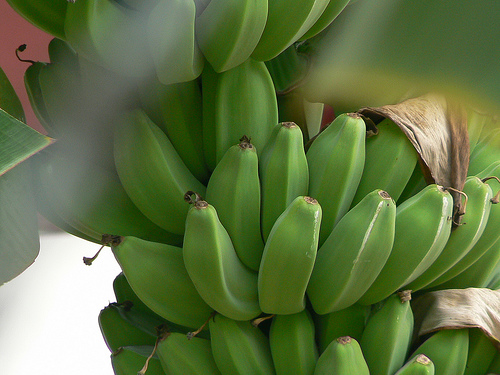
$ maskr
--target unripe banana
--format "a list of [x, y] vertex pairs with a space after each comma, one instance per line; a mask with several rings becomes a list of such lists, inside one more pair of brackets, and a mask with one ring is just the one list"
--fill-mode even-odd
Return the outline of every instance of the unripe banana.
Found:
[[312, 314], [315, 323], [316, 333], [316, 339], [318, 343], [320, 355], [324, 351], [329, 344], [335, 339], [342, 336], [350, 336], [358, 341], [360, 340], [370, 312], [371, 307], [359, 304], [353, 304], [347, 308], [323, 315]]
[[410, 357], [413, 357], [419, 354], [424, 354], [434, 363], [436, 375], [459, 375], [464, 374], [466, 366], [468, 354], [469, 336], [468, 329], [444, 329], [433, 334], [416, 349]]
[[274, 130], [259, 159], [259, 168], [261, 183], [262, 194], [261, 221], [263, 239], [267, 241], [269, 234], [277, 219], [291, 203], [296, 197], [307, 195], [309, 180], [309, 171], [303, 145], [303, 138], [301, 129], [295, 123], [281, 123], [275, 126]]
[[53, 134], [53, 129], [50, 125], [51, 123], [43, 98], [40, 86], [39, 77], [40, 72], [48, 64], [41, 62], [35, 62], [27, 68], [24, 74], [24, 83], [25, 87], [32, 110], [42, 126], [49, 134]]
[[313, 375], [326, 375], [330, 374], [343, 375], [369, 375], [370, 371], [368, 367], [359, 344], [355, 339], [348, 336], [344, 336], [333, 340], [319, 358]]
[[330, 0], [326, 8], [322, 13], [320, 17], [308, 30], [301, 38], [301, 40], [305, 40], [313, 37], [318, 34], [331, 24], [334, 20], [342, 11], [348, 4], [350, 0]]
[[472, 154], [478, 141], [479, 141], [480, 135], [483, 129], [486, 124], [491, 121], [492, 116], [485, 113], [481, 113], [473, 108], [467, 108], [467, 126], [469, 141], [470, 154]]
[[259, 41], [266, 25], [268, 10], [268, 0], [243, 0], [228, 2], [224, 0], [211, 0], [196, 18], [196, 38], [201, 50], [208, 61], [217, 72], [223, 72], [239, 65], [248, 59]]
[[432, 361], [428, 357], [423, 354], [415, 356], [408, 361], [404, 366], [397, 371], [394, 375], [435, 375], [435, 367]]
[[259, 328], [255, 326], [249, 321], [236, 321], [217, 313], [209, 322], [209, 328], [211, 335], [211, 346], [214, 359], [220, 371], [224, 375], [230, 375], [234, 374], [245, 375], [256, 375], [260, 374], [271, 375], [275, 373], [269, 342], [267, 338]]
[[313, 268], [316, 257], [322, 208], [315, 199], [307, 196], [299, 196], [293, 200], [283, 213], [277, 219], [266, 242], [258, 274], [258, 283], [259, 303], [262, 311], [271, 314], [293, 314], [302, 311], [305, 307], [305, 293]]
[[215, 73], [211, 67], [207, 66], [204, 70], [202, 76], [203, 108], [203, 133], [205, 160], [212, 171], [228, 149], [239, 141], [242, 135], [248, 135], [260, 155], [274, 127], [278, 122], [278, 111], [275, 91], [271, 77], [264, 63], [249, 59], [236, 67], [222, 73]]
[[[257, 275], [243, 264], [237, 255], [228, 233], [220, 221], [215, 208], [195, 193], [188, 192], [185, 199], [194, 205], [189, 209], [186, 220], [186, 228], [183, 247], [183, 257], [187, 271], [199, 293], [208, 305], [218, 312], [230, 318], [237, 320], [249, 320], [261, 314], [257, 292]], [[192, 199], [193, 194], [196, 198]]]
[[464, 375], [480, 375], [488, 373], [488, 369], [498, 351], [489, 337], [479, 328], [469, 328], [469, 344], [467, 360]]
[[319, 314], [324, 314], [343, 309], [355, 303], [366, 291], [378, 276], [390, 254], [394, 240], [396, 209], [395, 201], [383, 190], [375, 190], [370, 193], [354, 207], [340, 220], [319, 250], [316, 262], [307, 289], [307, 293], [314, 309]]
[[315, 329], [313, 320], [308, 310], [304, 310], [296, 314], [282, 315], [276, 315], [272, 320], [269, 335], [269, 341], [274, 365], [277, 375], [286, 375], [290, 374], [305, 375], [313, 375], [318, 357], [318, 350], [315, 340]]
[[489, 366], [487, 372], [488, 375], [493, 375], [500, 374], [500, 352], [497, 351], [497, 352], [494, 357]]
[[467, 196], [466, 210], [462, 218], [462, 224], [453, 230], [444, 248], [440, 254], [427, 270], [405, 287], [414, 291], [419, 290], [430, 284], [459, 262], [474, 246], [478, 241], [483, 233], [487, 223], [492, 204], [491, 200], [493, 196], [492, 190], [490, 186], [482, 181], [478, 177], [472, 176], [467, 178], [462, 192]]
[[[137, 375], [138, 373], [144, 366], [149, 357], [154, 350], [154, 346], [126, 346], [118, 349], [118, 350], [111, 354], [111, 362], [115, 375]], [[148, 362], [147, 375], [165, 375], [158, 356], [154, 355]]]
[[356, 205], [366, 194], [376, 189], [380, 189], [384, 190], [396, 201], [397, 201], [408, 182], [417, 163], [418, 155], [415, 149], [403, 131], [391, 120], [387, 118], [377, 124], [378, 133], [366, 139], [365, 159], [365, 163], [362, 177], [351, 205], [352, 206]]
[[188, 208], [183, 199], [184, 193], [189, 190], [195, 190], [205, 195], [205, 187], [196, 179], [183, 162], [166, 135], [159, 127], [150, 120], [143, 110], [136, 109], [126, 113], [120, 122], [115, 125], [114, 150], [116, 168], [121, 181], [129, 196], [139, 209], [152, 221], [164, 229], [177, 234], [183, 234]]
[[368, 321], [360, 341], [360, 344], [371, 374], [378, 375], [392, 375], [403, 366], [410, 347], [413, 331], [414, 322], [410, 302], [409, 291], [393, 294], [388, 297], [381, 308], [372, 315]]
[[453, 200], [451, 194], [439, 185], [431, 184], [423, 190], [397, 207], [396, 212], [395, 237], [392, 250], [386, 263], [374, 282], [358, 302], [365, 304], [372, 304], [382, 300], [416, 278], [427, 269], [442, 251], [450, 235], [452, 222]]
[[182, 249], [174, 246], [151, 242], [134, 237], [113, 237], [105, 239], [110, 242], [112, 251], [135, 294], [153, 311], [165, 319], [174, 323], [193, 328], [198, 328], [204, 323], [213, 310], [201, 298], [191, 281], [184, 265]]
[[500, 129], [498, 128], [488, 129], [488, 130], [482, 139], [479, 140], [470, 157], [468, 172], [469, 175], [476, 175], [489, 166], [500, 160]]
[[399, 198], [396, 202], [398, 206], [403, 202], [415, 195], [422, 190], [428, 185], [426, 181], [423, 173], [420, 158], [419, 161], [413, 170], [412, 174], [404, 189]]
[[159, 342], [157, 352], [159, 358], [162, 366], [165, 373], [171, 375], [200, 375], [221, 374], [217, 367], [212, 354], [211, 341], [196, 337], [190, 338], [186, 335], [181, 333], [173, 332], [167, 333], [165, 338]]
[[260, 217], [261, 199], [260, 184], [258, 168], [258, 159], [256, 149], [245, 135], [238, 145], [231, 146], [214, 170], [207, 185], [206, 198], [216, 209], [220, 220], [230, 236], [236, 252], [241, 261], [252, 270], [258, 271], [264, 246], [261, 234], [261, 222]]
[[365, 159], [365, 147], [366, 127], [362, 118], [356, 114], [341, 114], [325, 130], [320, 133], [312, 143], [306, 154], [309, 167], [310, 178], [309, 183], [309, 195], [316, 198], [322, 206], [324, 213], [320, 236], [320, 246], [322, 245], [342, 216], [348, 211], [362, 175]]

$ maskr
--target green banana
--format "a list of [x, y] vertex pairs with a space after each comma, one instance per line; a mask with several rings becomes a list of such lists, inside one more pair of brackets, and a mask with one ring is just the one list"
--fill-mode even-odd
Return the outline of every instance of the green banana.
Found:
[[49, 42], [48, 47], [49, 61], [52, 63], [59, 63], [68, 66], [78, 67], [79, 63], [77, 54], [75, 50], [71, 46], [68, 42], [58, 38], [54, 38]]
[[365, 304], [372, 304], [382, 300], [402, 287], [415, 279], [426, 270], [439, 255], [447, 242], [451, 231], [452, 220], [453, 200], [451, 194], [439, 185], [431, 184], [416, 195], [399, 205], [396, 210], [395, 238], [392, 250], [386, 263], [376, 279], [358, 302]]
[[349, 3], [350, 0], [330, 0], [326, 8], [322, 13], [320, 17], [308, 30], [300, 39], [305, 40], [313, 37], [328, 27]]
[[26, 69], [24, 76], [24, 84], [31, 107], [36, 117], [42, 126], [49, 134], [53, 134], [53, 129], [50, 125], [51, 123], [43, 98], [40, 86], [39, 77], [40, 71], [48, 64], [41, 62], [35, 62]]
[[195, 190], [204, 196], [206, 187], [196, 179], [183, 162], [166, 135], [159, 127], [150, 120], [143, 110], [136, 109], [128, 111], [115, 127], [114, 144], [114, 154], [117, 171], [123, 186], [134, 203], [148, 218], [159, 226], [172, 233], [183, 234], [188, 208], [183, 199], [184, 193], [189, 190]]
[[371, 373], [375, 375], [390, 375], [395, 373], [398, 369], [402, 367], [409, 351], [413, 332], [414, 321], [410, 303], [409, 291], [393, 294], [387, 298], [381, 308], [370, 317], [363, 332], [360, 342], [363, 353]]
[[260, 155], [274, 127], [278, 122], [278, 111], [276, 97], [273, 82], [265, 64], [252, 59], [248, 59], [236, 67], [221, 73], [217, 73], [208, 65], [204, 70], [202, 76], [203, 110], [203, 137], [205, 160], [212, 171], [228, 149], [239, 141], [242, 135], [248, 135]]
[[468, 354], [469, 336], [468, 329], [443, 329], [435, 333], [418, 347], [409, 357], [413, 357], [420, 354], [424, 354], [434, 363], [436, 375], [459, 375], [464, 374], [467, 362]]
[[[269, 60], [275, 57], [293, 43], [297, 41], [314, 25], [328, 5], [329, 0], [311, 0], [293, 1], [276, 0], [268, 2], [268, 15], [265, 27], [261, 37], [251, 56], [256, 60], [265, 61]], [[285, 14], [286, 16], [286, 21], [282, 21]]]
[[130, 323], [121, 316], [117, 305], [112, 303], [100, 311], [98, 318], [99, 327], [106, 343], [111, 352], [114, 352], [121, 347], [135, 345], [139, 346], [144, 345], [154, 346], [157, 338], [143, 331]]
[[496, 354], [495, 352], [495, 355], [488, 368], [487, 373], [489, 375], [495, 375], [500, 374], [500, 353], [498, 350]]
[[146, 362], [148, 362], [147, 375], [166, 375], [162, 368], [159, 358], [155, 355], [148, 360], [155, 347], [151, 346], [124, 346], [111, 354], [111, 359], [112, 365], [115, 375], [137, 375], [139, 371], [143, 368]]
[[178, 83], [193, 80], [201, 74], [204, 64], [204, 59], [195, 37], [196, 7], [194, 0], [159, 0], [150, 13], [147, 22], [147, 40], [154, 64], [157, 77], [164, 84]]
[[209, 177], [209, 172], [204, 159], [202, 136], [202, 98], [199, 83], [195, 80], [169, 85], [162, 84], [155, 77], [145, 83], [139, 84], [139, 94], [141, 105], [149, 117], [166, 133], [174, 148], [188, 168], [198, 180], [205, 184]]
[[201, 375], [220, 374], [212, 355], [211, 342], [208, 340], [196, 337], [191, 338], [181, 333], [174, 332], [167, 333], [165, 338], [158, 343], [157, 353], [162, 366], [166, 374], [173, 375], [183, 375], [187, 374], [194, 375]]
[[331, 342], [319, 358], [314, 371], [314, 375], [325, 375], [329, 374], [344, 375], [369, 375], [370, 373], [367, 363], [364, 357], [359, 343], [355, 339], [348, 336], [344, 336], [336, 339]]
[[419, 161], [413, 170], [412, 174], [410, 177], [399, 198], [396, 202], [398, 206], [403, 202], [415, 195], [422, 190], [428, 185], [425, 179], [422, 169], [421, 162], [420, 158]]
[[[276, 91], [279, 96], [298, 87], [307, 74], [309, 66], [309, 61], [306, 55], [299, 52], [296, 44], [292, 44], [282, 52], [274, 58], [265, 62], [267, 68], [271, 76]], [[286, 121], [294, 121], [293, 119], [283, 120]]]
[[297, 374], [306, 375], [313, 375], [318, 357], [318, 350], [315, 340], [315, 329], [313, 320], [308, 310], [304, 310], [296, 314], [280, 315], [276, 315], [272, 320], [269, 335], [269, 343], [272, 355], [272, 358], [277, 375]]
[[356, 303], [344, 309], [323, 315], [313, 314], [316, 331], [316, 341], [317, 339], [320, 354], [324, 351], [329, 344], [335, 339], [342, 336], [349, 336], [359, 341], [360, 339], [370, 312], [371, 307], [359, 304]]
[[435, 375], [435, 367], [432, 361], [428, 357], [423, 354], [421, 354], [413, 357], [401, 368], [393, 375]]
[[260, 39], [265, 27], [268, 13], [268, 0], [244, 0], [229, 2], [225, 0], [211, 0], [196, 18], [196, 39], [204, 56], [216, 72], [222, 72], [233, 68], [246, 61], [252, 53]]
[[228, 233], [220, 221], [215, 208], [204, 200], [197, 194], [193, 192], [188, 192], [185, 197], [192, 205], [187, 214], [183, 250], [183, 257], [187, 271], [199, 293], [208, 305], [218, 312], [234, 320], [249, 320], [261, 314], [257, 292], [257, 275], [243, 264], [237, 255]]
[[211, 334], [211, 348], [216, 363], [220, 371], [224, 375], [238, 374], [241, 375], [275, 374], [274, 366], [270, 348], [269, 340], [258, 327], [254, 326], [250, 321], [236, 321], [217, 313], [209, 322], [209, 330]]
[[39, 153], [34, 160], [36, 164], [35, 174], [36, 186], [41, 190], [40, 195], [48, 200], [54, 211], [64, 222], [96, 241], [100, 241], [103, 234], [112, 233], [119, 235], [131, 235], [154, 241], [176, 244], [182, 243], [182, 237], [168, 232], [159, 227], [144, 216], [129, 198], [117, 177], [113, 174], [98, 167], [90, 162], [83, 163], [81, 159], [58, 147], [64, 144], [60, 143], [43, 152]]
[[490, 129], [488, 126], [484, 128], [487, 129], [486, 133], [483, 138], [479, 140], [470, 156], [468, 172], [469, 175], [476, 175], [494, 163], [500, 160], [500, 129], [496, 128]]
[[418, 154], [406, 135], [392, 120], [387, 118], [377, 124], [378, 133], [366, 139], [365, 146], [365, 163], [362, 177], [351, 205], [352, 206], [356, 205], [364, 196], [375, 189], [380, 189], [384, 190], [396, 201], [398, 200], [409, 180], [418, 160]]
[[309, 169], [304, 150], [302, 132], [295, 123], [279, 123], [275, 128], [259, 159], [259, 169], [261, 185], [261, 218], [262, 236], [266, 242], [269, 234], [277, 219], [296, 197], [307, 195], [309, 180]]
[[487, 114], [478, 111], [473, 108], [467, 108], [467, 125], [469, 138], [469, 142], [470, 154], [472, 154], [478, 141], [483, 128], [491, 120], [491, 116]]
[[65, 40], [64, 23], [68, 1], [52, 0], [39, 1], [33, 0], [7, 0], [8, 4], [20, 15], [38, 28], [52, 35]]
[[247, 267], [258, 272], [264, 246], [261, 234], [261, 224], [260, 215], [261, 201], [260, 184], [258, 168], [258, 156], [255, 148], [247, 137], [243, 135], [239, 144], [231, 147], [217, 165], [211, 176], [207, 186], [206, 195], [207, 200], [216, 208], [220, 221], [227, 231], [231, 239], [238, 257]]
[[266, 242], [263, 253], [258, 275], [258, 295], [260, 307], [263, 312], [271, 314], [293, 314], [302, 311], [305, 307], [305, 293], [313, 268], [316, 257], [322, 208], [316, 200], [307, 196], [299, 196], [293, 200], [283, 213], [277, 219]]
[[490, 186], [477, 177], [473, 176], [468, 177], [464, 185], [463, 192], [468, 197], [466, 205], [466, 210], [462, 218], [463, 225], [456, 227], [452, 232], [444, 248], [440, 254], [428, 268], [420, 276], [404, 287], [415, 291], [419, 290], [430, 284], [463, 259], [479, 240], [484, 231], [487, 224], [492, 204], [491, 200], [493, 196], [492, 190]]
[[317, 259], [307, 288], [307, 294], [315, 311], [319, 314], [324, 314], [343, 309], [355, 303], [366, 291], [378, 276], [390, 254], [394, 242], [396, 207], [394, 200], [384, 191], [378, 189], [370, 193], [345, 215], [341, 219], [318, 251]]
[[201, 299], [190, 279], [183, 261], [182, 249], [174, 246], [142, 240], [132, 236], [122, 237], [113, 236], [104, 238], [104, 242], [109, 242], [114, 255], [134, 292], [150, 309], [163, 318], [176, 324], [194, 328], [201, 327], [213, 310]]
[[332, 231], [335, 225], [348, 210], [361, 179], [365, 161], [365, 143], [366, 127], [364, 121], [358, 114], [341, 114], [324, 130], [315, 138], [306, 154], [309, 167], [309, 195], [317, 199], [322, 206], [324, 213], [320, 234], [320, 247]]
[[464, 375], [479, 375], [486, 374], [489, 366], [498, 351], [486, 334], [480, 328], [469, 328], [469, 344], [467, 360]]

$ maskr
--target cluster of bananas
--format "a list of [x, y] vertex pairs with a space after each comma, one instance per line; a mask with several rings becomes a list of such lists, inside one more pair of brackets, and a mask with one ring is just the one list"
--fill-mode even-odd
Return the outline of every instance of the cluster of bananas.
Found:
[[[290, 61], [303, 65], [293, 43], [319, 33], [349, 1], [302, 1], [78, 0], [67, 5], [64, 24], [66, 41], [54, 38], [49, 47], [50, 63], [34, 62], [26, 71], [25, 81], [33, 109], [56, 143], [32, 159], [39, 213], [66, 232], [110, 247], [122, 270], [114, 284], [117, 301], [101, 311], [99, 322], [117, 374], [285, 374], [485, 374], [500, 367], [500, 358], [484, 334], [474, 329], [443, 330], [434, 334], [420, 345], [412, 341], [414, 320], [407, 290], [415, 292], [443, 288], [492, 287], [500, 278], [500, 206], [494, 185], [500, 177], [500, 132], [485, 125], [491, 118], [472, 112], [469, 117], [471, 156], [469, 174], [462, 193], [466, 200], [462, 221], [468, 225], [453, 226], [453, 197], [445, 186], [426, 184], [415, 149], [397, 125], [388, 118], [371, 128], [358, 113], [342, 113], [319, 133], [323, 108], [301, 98], [293, 110], [275, 93], [297, 78], [297, 70], [290, 69]], [[283, 23], [283, 13], [295, 16]]]

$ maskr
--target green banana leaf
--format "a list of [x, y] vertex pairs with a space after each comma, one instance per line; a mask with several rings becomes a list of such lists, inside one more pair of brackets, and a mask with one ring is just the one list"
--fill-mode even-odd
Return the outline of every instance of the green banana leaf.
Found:
[[496, 110], [500, 105], [500, 47], [500, 2], [488, 0], [418, 0], [360, 0], [347, 6], [326, 32], [311, 42], [318, 53], [308, 86], [309, 100], [329, 103], [339, 112], [355, 110], [361, 107], [394, 104], [404, 99], [435, 91], [454, 97], [478, 107]]

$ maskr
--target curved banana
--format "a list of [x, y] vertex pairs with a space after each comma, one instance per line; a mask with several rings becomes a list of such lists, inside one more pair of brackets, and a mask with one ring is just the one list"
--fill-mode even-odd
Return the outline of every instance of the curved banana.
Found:
[[188, 208], [184, 201], [184, 193], [189, 190], [195, 190], [204, 196], [205, 188], [188, 169], [172, 145], [167, 136], [159, 127], [150, 120], [143, 110], [137, 109], [125, 113], [120, 122], [116, 124], [114, 138], [114, 154], [117, 171], [123, 186], [134, 203], [148, 218], [159, 226], [172, 233], [183, 234]]
[[476, 175], [494, 163], [500, 160], [500, 129], [498, 128], [489, 129], [489, 127], [484, 128], [488, 128], [483, 138], [479, 140], [470, 156], [468, 172], [469, 175]]
[[174, 246], [142, 240], [132, 236], [122, 237], [111, 236], [106, 238], [110, 245], [114, 255], [134, 292], [151, 310], [165, 319], [174, 323], [188, 327], [195, 328], [201, 327], [213, 310], [203, 301], [191, 281], [184, 265], [182, 249]]
[[260, 39], [265, 27], [268, 13], [268, 0], [241, 0], [229, 2], [225, 0], [211, 0], [196, 18], [196, 39], [203, 54], [216, 72], [222, 72], [235, 67], [247, 60], [251, 55]]
[[316, 367], [314, 371], [314, 375], [326, 375], [330, 374], [343, 375], [369, 375], [370, 373], [367, 363], [364, 357], [359, 343], [355, 339], [348, 336], [343, 336], [332, 341], [321, 355], [318, 360]]
[[258, 271], [264, 246], [261, 234], [261, 221], [260, 217], [261, 199], [260, 184], [258, 168], [258, 159], [256, 150], [247, 137], [243, 135], [239, 144], [231, 147], [217, 165], [211, 176], [207, 186], [206, 198], [216, 209], [220, 220], [230, 236], [236, 252], [241, 261], [252, 270]]
[[435, 375], [435, 367], [432, 361], [428, 357], [423, 354], [421, 354], [413, 357], [401, 368], [393, 375]]
[[386, 263], [376, 279], [359, 301], [364, 304], [372, 304], [380, 301], [415, 279], [426, 270], [439, 255], [447, 242], [451, 231], [452, 221], [453, 200], [451, 194], [439, 185], [432, 184], [397, 207], [396, 212], [395, 237], [393, 247]]
[[219, 371], [212, 355], [211, 341], [197, 337], [190, 338], [186, 335], [181, 333], [174, 332], [167, 333], [165, 338], [158, 343], [157, 354], [160, 360], [162, 366], [166, 374], [173, 375], [184, 375], [188, 374], [193, 375], [221, 375]]
[[149, 357], [154, 350], [154, 346], [125, 346], [120, 348], [111, 354], [111, 362], [115, 375], [137, 375], [139, 371], [144, 368], [143, 367], [148, 360], [147, 375], [165, 375], [159, 358], [155, 355], [148, 361]]
[[203, 110], [203, 133], [205, 160], [212, 171], [228, 149], [239, 141], [242, 135], [248, 135], [260, 155], [273, 129], [278, 122], [278, 111], [275, 90], [271, 77], [264, 63], [252, 59], [248, 59], [236, 67], [221, 73], [217, 73], [208, 65], [204, 70], [202, 76]]
[[[299, 52], [296, 45], [292, 44], [281, 53], [274, 58], [265, 62], [267, 68], [272, 78], [275, 90], [278, 94], [278, 97], [293, 88], [298, 86], [301, 81], [306, 77], [309, 66], [309, 62], [307, 56], [304, 54]], [[294, 119], [286, 119], [282, 121], [294, 121]]]
[[[186, 200], [193, 204], [187, 215], [183, 249], [183, 257], [187, 271], [199, 293], [208, 305], [221, 314], [235, 320], [249, 320], [261, 314], [257, 293], [257, 275], [243, 264], [237, 255], [228, 233], [220, 221], [215, 208], [195, 193], [189, 191], [186, 195]], [[191, 195], [195, 195], [194, 200]]]
[[391, 120], [387, 118], [377, 124], [378, 133], [366, 139], [365, 146], [365, 163], [362, 176], [355, 195], [350, 206], [356, 205], [366, 194], [376, 189], [380, 189], [385, 190], [396, 202], [398, 199], [408, 182], [417, 163], [418, 155], [415, 149], [403, 131]]
[[359, 304], [356, 303], [344, 309], [323, 315], [313, 314], [313, 318], [315, 323], [316, 333], [316, 341], [317, 339], [320, 354], [324, 351], [329, 344], [335, 339], [342, 336], [349, 336], [359, 341], [366, 324], [370, 311], [371, 307]]
[[366, 291], [378, 276], [390, 254], [394, 242], [396, 207], [394, 200], [384, 190], [374, 190], [346, 214], [340, 220], [319, 250], [312, 274], [307, 289], [307, 294], [315, 311], [319, 314], [325, 314], [344, 309], [355, 303]]
[[498, 351], [488, 336], [479, 328], [469, 328], [469, 344], [467, 360], [464, 375], [488, 374], [488, 369]]
[[209, 330], [211, 334], [211, 347], [214, 359], [220, 371], [224, 375], [230, 375], [234, 374], [245, 375], [257, 375], [261, 374], [271, 375], [275, 373], [270, 347], [269, 340], [259, 328], [254, 326], [250, 321], [237, 321], [219, 314], [216, 314], [209, 322]]
[[419, 346], [409, 357], [413, 357], [420, 354], [424, 354], [434, 363], [435, 369], [435, 373], [441, 375], [451, 375], [464, 374], [466, 367], [468, 355], [469, 337], [468, 329], [444, 329], [436, 332]]
[[263, 253], [258, 275], [258, 291], [259, 305], [263, 312], [271, 314], [293, 314], [302, 311], [305, 307], [305, 293], [313, 268], [316, 257], [322, 208], [316, 200], [307, 196], [299, 196], [293, 200], [283, 213], [277, 219], [266, 242]]
[[51, 127], [51, 122], [43, 98], [40, 86], [39, 77], [41, 70], [48, 64], [41, 62], [35, 62], [27, 68], [24, 74], [24, 84], [31, 107], [36, 117], [45, 130], [50, 134], [53, 134], [53, 130]]
[[348, 210], [361, 179], [365, 161], [365, 149], [366, 127], [364, 121], [358, 114], [340, 114], [326, 129], [322, 131], [312, 143], [306, 154], [309, 167], [309, 195], [317, 199], [322, 206], [324, 214], [320, 234], [320, 247], [332, 231], [335, 225]]
[[373, 314], [369, 319], [361, 337], [360, 344], [371, 374], [389, 375], [393, 374], [402, 367], [407, 357], [411, 342], [413, 332], [414, 320], [410, 304], [410, 300], [409, 291], [393, 294], [388, 297], [380, 309]]
[[326, 8], [322, 13], [320, 17], [308, 30], [299, 40], [305, 40], [313, 37], [318, 34], [329, 26], [348, 4], [350, 0], [330, 0]]
[[278, 218], [296, 197], [307, 195], [309, 180], [309, 170], [303, 144], [302, 130], [295, 123], [279, 123], [275, 128], [259, 159], [259, 169], [262, 195], [261, 199], [261, 216], [262, 236], [266, 242], [271, 230]]
[[478, 111], [473, 108], [467, 108], [467, 125], [469, 138], [469, 142], [470, 154], [472, 154], [478, 141], [479, 141], [480, 135], [483, 129], [486, 124], [492, 120], [492, 116]]
[[299, 374], [308, 375], [312, 375], [314, 371], [318, 357], [318, 349], [315, 340], [315, 329], [313, 320], [308, 310], [304, 310], [296, 314], [276, 315], [272, 320], [269, 335], [269, 343], [272, 355], [272, 358], [277, 375]]

